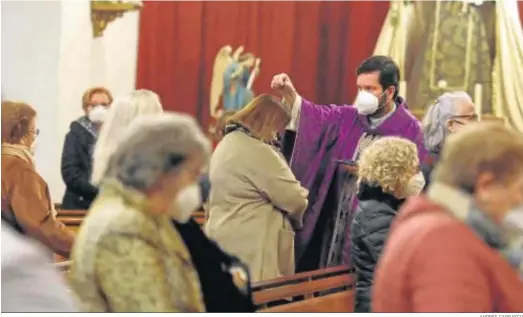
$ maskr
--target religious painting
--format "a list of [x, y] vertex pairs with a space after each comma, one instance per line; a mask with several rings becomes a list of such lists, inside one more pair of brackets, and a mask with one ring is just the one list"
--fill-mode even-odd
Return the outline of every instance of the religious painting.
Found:
[[219, 50], [215, 58], [213, 69], [211, 84], [210, 101], [210, 113], [211, 117], [215, 122], [211, 122], [210, 132], [213, 132], [215, 123], [222, 115], [224, 113], [228, 113], [240, 110], [248, 104], [254, 97], [252, 86], [256, 77], [259, 73], [261, 60], [251, 53], [244, 52], [244, 47], [240, 46], [235, 51], [230, 45], [226, 45]]
[[454, 91], [466, 91], [473, 99], [479, 114], [490, 114], [503, 118], [514, 127], [523, 131], [523, 108], [519, 105], [523, 104], [523, 74], [513, 70], [514, 65], [521, 65], [523, 61], [523, 35], [517, 0], [484, 1], [480, 0], [463, 0], [461, 1], [396, 1], [391, 3], [391, 7], [380, 35], [374, 53], [378, 55], [390, 55], [398, 62], [402, 75], [400, 86], [400, 94], [405, 97], [410, 109], [422, 113], [439, 96], [445, 92]]

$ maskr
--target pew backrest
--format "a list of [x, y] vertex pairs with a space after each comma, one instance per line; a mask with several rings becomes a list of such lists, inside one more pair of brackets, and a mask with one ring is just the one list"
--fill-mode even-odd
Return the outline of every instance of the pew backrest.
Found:
[[349, 265], [344, 265], [328, 268], [312, 271], [299, 273], [289, 276], [282, 277], [265, 281], [255, 282], [252, 287], [253, 291], [258, 291], [264, 289], [272, 288], [285, 285], [301, 283], [306, 281], [310, 281], [323, 278], [351, 273], [353, 270]]
[[[330, 268], [296, 274], [291, 276], [255, 283], [253, 286], [253, 299], [259, 310], [265, 312], [287, 312], [350, 312], [352, 309], [352, 302], [354, 277], [353, 270], [348, 266], [339, 266]], [[332, 302], [341, 298], [345, 300], [344, 304], [332, 305]], [[313, 306], [318, 305], [315, 311], [310, 309], [311, 304]]]
[[299, 296], [303, 296], [306, 298], [311, 298], [317, 296], [316, 294], [322, 292], [327, 292], [333, 290], [344, 290], [350, 288], [353, 282], [353, 274], [344, 274], [335, 276], [317, 279], [296, 284], [292, 284], [261, 290], [254, 293], [254, 301], [256, 305], [261, 305], [276, 301], [283, 299]]
[[[80, 225], [82, 221], [85, 217], [87, 213], [87, 210], [74, 210], [58, 209], [57, 212], [57, 219], [58, 219], [68, 226], [76, 227]], [[205, 213], [202, 211], [197, 211], [192, 214], [197, 223], [202, 227], [205, 222]]]
[[69, 209], [57, 209], [57, 217], [77, 217], [84, 218], [87, 213], [87, 210], [75, 209], [67, 210]]
[[262, 309], [257, 312], [266, 313], [303, 312], [312, 313], [336, 313], [353, 312], [354, 294], [353, 290], [347, 290], [328, 295], [285, 304]]
[[55, 263], [54, 264], [55, 268], [58, 270], [62, 272], [66, 272], [69, 271], [70, 267], [72, 262], [70, 261], [63, 261]]

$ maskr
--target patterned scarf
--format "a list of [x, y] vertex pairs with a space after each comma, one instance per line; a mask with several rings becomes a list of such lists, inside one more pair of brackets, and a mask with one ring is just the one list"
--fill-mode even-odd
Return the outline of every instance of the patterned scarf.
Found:
[[2, 155], [8, 155], [17, 157], [30, 164], [34, 167], [35, 165], [33, 157], [29, 150], [28, 150], [26, 146], [18, 144], [2, 143]]
[[455, 216], [466, 224], [487, 244], [491, 247], [499, 251], [503, 256], [519, 273], [521, 279], [523, 279], [523, 234], [520, 232], [509, 232], [504, 228], [496, 224], [483, 212], [472, 202], [467, 214], [459, 215], [451, 210], [450, 210], [453, 214]]
[[233, 124], [228, 124], [225, 128], [225, 135], [235, 131], [240, 131], [255, 139], [259, 140], [269, 145], [279, 152], [279, 143], [277, 139], [276, 140], [268, 141], [261, 140], [261, 139], [253, 135], [251, 131], [242, 125], [235, 123], [231, 123]]
[[96, 138], [98, 137], [98, 131], [92, 121], [89, 120], [87, 116], [83, 116], [76, 120], [82, 127], [83, 127], [91, 134]]

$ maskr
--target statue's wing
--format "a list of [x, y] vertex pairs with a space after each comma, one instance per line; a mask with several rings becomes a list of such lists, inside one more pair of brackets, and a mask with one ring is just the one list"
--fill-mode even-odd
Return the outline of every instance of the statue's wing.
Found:
[[232, 47], [227, 45], [221, 48], [218, 52], [215, 58], [211, 82], [210, 97], [210, 113], [212, 117], [216, 117], [216, 113], [219, 103], [220, 97], [222, 93], [223, 89], [223, 75], [227, 67], [232, 61], [231, 52], [232, 54]]
[[244, 50], [244, 46], [241, 46], [237, 48], [232, 55], [232, 59], [235, 61], [239, 61], [240, 57], [242, 54]]

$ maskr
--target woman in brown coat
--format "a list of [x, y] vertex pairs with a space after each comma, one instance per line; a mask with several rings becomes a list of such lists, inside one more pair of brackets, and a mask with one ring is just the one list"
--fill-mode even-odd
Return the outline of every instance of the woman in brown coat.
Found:
[[18, 231], [39, 241], [61, 256], [68, 256], [74, 240], [74, 233], [66, 228], [63, 223], [57, 220], [47, 184], [36, 170], [30, 150], [38, 134], [35, 124], [36, 112], [32, 107], [24, 103], [6, 101], [2, 103], [2, 128], [1, 132], [2, 144], [2, 209], [1, 214], [3, 219], [13, 226]]

